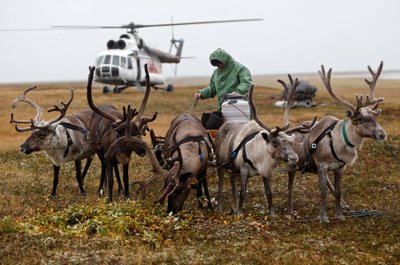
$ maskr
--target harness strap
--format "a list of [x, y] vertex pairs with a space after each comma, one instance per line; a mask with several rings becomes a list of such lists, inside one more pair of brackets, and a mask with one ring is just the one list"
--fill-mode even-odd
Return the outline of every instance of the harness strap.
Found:
[[60, 122], [59, 125], [60, 125], [67, 129], [71, 129], [73, 130], [80, 131], [82, 133], [86, 133], [84, 134], [88, 133], [88, 129], [86, 128], [69, 123], [65, 122]]
[[256, 136], [259, 132], [253, 132], [244, 138], [231, 154], [229, 161], [226, 162], [221, 165], [220, 167], [225, 166], [229, 164], [232, 170], [236, 169], [235, 168], [233, 161], [237, 156], [239, 151], [243, 148], [243, 156], [244, 162], [248, 163], [255, 171], [256, 169], [253, 163], [248, 159], [246, 150], [245, 145]]
[[[65, 122], [61, 122], [58, 124], [64, 127], [64, 128], [69, 129], [75, 130], [85, 134], [88, 133], [88, 129], [69, 123]], [[65, 158], [67, 155], [69, 151], [69, 148], [73, 143], [70, 133], [69, 134], [68, 130], [64, 130], [66, 131], [67, 141], [67, 147], [64, 153], [63, 157]]]
[[64, 153], [63, 157], [65, 158], [67, 155], [69, 151], [69, 148], [73, 143], [72, 139], [69, 132], [67, 131], [69, 130], [66, 130], [67, 140], [67, 147]]
[[354, 148], [355, 147], [349, 140], [347, 134], [345, 125], [345, 121], [343, 119], [342, 126], [342, 132], [345, 143], [350, 147]]
[[333, 142], [331, 132], [328, 132], [328, 136], [330, 139], [330, 146], [332, 154], [335, 158], [337, 160], [342, 163], [342, 166], [340, 166], [340, 168], [343, 167], [345, 164], [345, 162], [338, 157], [335, 151], [333, 146]]
[[306, 161], [302, 169], [302, 173], [303, 173], [307, 170], [309, 165], [311, 162], [311, 156], [316, 150], [319, 143], [327, 136], [328, 136], [330, 140], [330, 144], [331, 152], [335, 159], [342, 163], [341, 167], [339, 168], [344, 167], [346, 163], [338, 157], [334, 149], [333, 143], [332, 136], [331, 132], [335, 127], [339, 121], [335, 121], [325, 129], [316, 139], [310, 146]]
[[204, 157], [201, 151], [201, 148], [200, 143], [205, 141], [207, 149], [209, 153], [211, 152], [211, 148], [208, 143], [204, 137], [205, 136], [188, 136], [186, 137], [177, 143], [178, 147], [179, 146], [185, 143], [190, 142], [197, 142], [198, 144], [198, 154], [200, 161], [202, 161]]
[[310, 155], [314, 152], [316, 151], [317, 146], [322, 139], [326, 137], [326, 135], [330, 134], [330, 133], [334, 128], [338, 122], [339, 121], [335, 121], [323, 131], [311, 145], [311, 146], [309, 154]]

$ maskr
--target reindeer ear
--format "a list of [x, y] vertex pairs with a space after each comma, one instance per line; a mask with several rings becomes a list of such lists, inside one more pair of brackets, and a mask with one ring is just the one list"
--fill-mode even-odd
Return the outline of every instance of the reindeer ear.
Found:
[[262, 133], [261, 134], [264, 140], [268, 143], [270, 143], [270, 138], [268, 134], [269, 133], [264, 132]]
[[351, 110], [347, 110], [346, 112], [346, 116], [350, 118], [354, 117], [355, 113]]

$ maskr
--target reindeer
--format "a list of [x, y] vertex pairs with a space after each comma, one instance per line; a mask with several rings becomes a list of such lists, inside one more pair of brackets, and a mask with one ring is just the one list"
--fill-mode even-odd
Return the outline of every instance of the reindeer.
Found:
[[[119, 146], [118, 150], [115, 151], [112, 156], [105, 156], [113, 143], [120, 137], [124, 136], [125, 130], [123, 126], [118, 126], [127, 121], [130, 106], [122, 113], [118, 111], [113, 107], [108, 105], [97, 107], [92, 98], [92, 83], [95, 67], [89, 67], [90, 72], [88, 77], [87, 94], [87, 98], [89, 106], [95, 113], [94, 117], [91, 124], [91, 137], [97, 141], [93, 143], [93, 148], [100, 158], [102, 162], [102, 167], [107, 168], [108, 192], [108, 201], [112, 202], [113, 182], [112, 166], [118, 161], [122, 165], [123, 170], [124, 194], [125, 198], [129, 198], [129, 185], [128, 172], [132, 151], [139, 155], [143, 155], [147, 152], [141, 145]], [[147, 123], [154, 121], [157, 115], [157, 111], [151, 119], [143, 116], [144, 111], [150, 92], [150, 83], [147, 65], [145, 65], [146, 79], [146, 90], [145, 95], [138, 112], [131, 115], [130, 126], [130, 132], [132, 136], [141, 137], [148, 128]], [[103, 173], [100, 180], [99, 193], [103, 190], [104, 176]]]
[[[357, 150], [361, 148], [365, 138], [371, 138], [377, 141], [383, 141], [386, 137], [386, 133], [382, 127], [377, 123], [376, 118], [381, 112], [380, 108], [377, 110], [378, 103], [383, 101], [383, 98], [375, 98], [376, 83], [382, 70], [383, 63], [382, 61], [376, 73], [368, 65], [368, 69], [372, 76], [372, 81], [365, 79], [371, 92], [365, 98], [361, 95], [356, 95], [356, 105], [354, 105], [336, 95], [331, 85], [331, 78], [332, 68], [326, 73], [323, 64], [319, 74], [329, 94], [333, 98], [339, 103], [347, 108], [346, 115], [342, 120], [332, 116], [326, 116], [319, 120], [310, 130], [309, 134], [303, 135], [295, 135], [296, 141], [292, 146], [300, 158], [297, 167], [292, 167], [289, 171], [289, 179], [288, 186], [289, 190], [288, 203], [289, 214], [293, 214], [293, 184], [296, 170], [307, 171], [318, 174], [320, 193], [320, 208], [319, 219], [324, 222], [329, 222], [326, 211], [327, 204], [326, 195], [326, 185], [333, 191], [335, 198], [335, 218], [344, 219], [342, 211], [342, 207], [344, 203], [341, 196], [341, 181], [345, 168], [354, 164], [357, 159]], [[334, 189], [328, 177], [328, 171], [333, 171], [334, 175]]]
[[213, 209], [208, 189], [208, 184], [206, 176], [207, 171], [207, 167], [212, 145], [209, 139], [206, 131], [199, 118], [192, 114], [188, 113], [184, 113], [176, 116], [172, 121], [165, 137], [163, 150], [164, 156], [168, 159], [175, 159], [179, 157], [179, 153], [170, 150], [180, 150], [180, 155], [183, 159], [180, 172], [179, 179], [166, 179], [164, 194], [159, 201], [162, 202], [168, 196], [168, 207], [166, 211], [176, 213], [182, 210], [183, 205], [190, 193], [191, 186], [196, 187], [196, 194], [200, 208], [203, 208], [203, 204], [200, 199], [204, 190], [204, 195], [206, 196], [208, 208]]
[[[23, 132], [32, 131], [31, 135], [28, 137], [20, 147], [20, 151], [25, 154], [29, 154], [33, 152], [44, 151], [51, 160], [53, 164], [54, 173], [51, 197], [55, 199], [58, 182], [60, 168], [61, 164], [72, 161], [75, 161], [76, 177], [78, 182], [81, 195], [85, 195], [83, 184], [83, 180], [92, 161], [94, 155], [94, 151], [91, 147], [91, 140], [89, 136], [89, 125], [93, 112], [90, 110], [83, 110], [73, 114], [65, 115], [73, 99], [73, 89], [71, 89], [71, 96], [67, 103], [61, 102], [64, 107], [55, 106], [47, 111], [52, 112], [56, 111], [61, 112], [59, 116], [48, 121], [44, 121], [42, 117], [43, 109], [31, 99], [27, 98], [28, 93], [38, 87], [36, 86], [25, 89], [21, 97], [16, 98], [12, 103], [12, 107], [15, 108], [18, 102], [23, 102], [29, 104], [36, 110], [36, 114], [35, 118], [28, 120], [16, 120], [11, 112], [11, 119], [10, 123], [14, 123], [16, 132]], [[88, 159], [82, 173], [81, 171], [81, 159]], [[17, 124], [29, 124], [28, 127], [20, 128]]]
[[[217, 159], [217, 169], [219, 178], [217, 199], [218, 203], [218, 210], [221, 210], [221, 201], [223, 185], [223, 179], [224, 173], [227, 169], [231, 170], [230, 180], [232, 189], [233, 205], [236, 214], [239, 215], [243, 213], [243, 203], [245, 198], [248, 178], [255, 175], [260, 175], [263, 177], [264, 189], [269, 207], [269, 215], [273, 215], [274, 211], [272, 205], [272, 195], [270, 181], [273, 171], [276, 168], [278, 161], [282, 160], [289, 164], [297, 163], [298, 157], [290, 145], [295, 138], [284, 133], [289, 129], [289, 123], [281, 128], [271, 129], [258, 118], [253, 100], [253, 96], [254, 85], [252, 85], [249, 92], [249, 102], [255, 120], [247, 122], [241, 122], [231, 121], [223, 124], [219, 131], [215, 144]], [[240, 174], [240, 187], [239, 206], [237, 203], [236, 178]], [[304, 125], [299, 127], [290, 129], [291, 131], [305, 129]], [[296, 87], [299, 82], [296, 80]]]

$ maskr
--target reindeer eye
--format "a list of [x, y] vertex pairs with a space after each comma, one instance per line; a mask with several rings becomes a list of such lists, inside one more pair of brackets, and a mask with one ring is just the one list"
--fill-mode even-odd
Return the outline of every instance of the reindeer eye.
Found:
[[364, 117], [360, 115], [358, 116], [357, 117], [357, 122], [359, 123], [363, 123], [364, 121]]
[[280, 143], [279, 139], [275, 138], [273, 138], [272, 143], [272, 144], [274, 147], [278, 147]]

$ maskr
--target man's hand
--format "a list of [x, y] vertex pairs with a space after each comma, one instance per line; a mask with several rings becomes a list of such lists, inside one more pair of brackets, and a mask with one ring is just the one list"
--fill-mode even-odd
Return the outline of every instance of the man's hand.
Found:
[[195, 99], [201, 99], [201, 93], [198, 93], [198, 92], [194, 94]]

